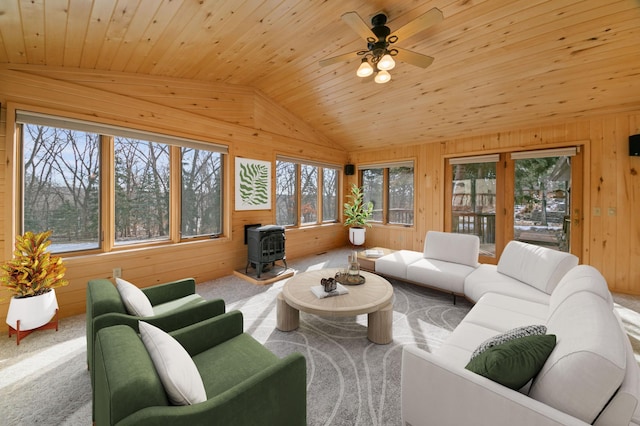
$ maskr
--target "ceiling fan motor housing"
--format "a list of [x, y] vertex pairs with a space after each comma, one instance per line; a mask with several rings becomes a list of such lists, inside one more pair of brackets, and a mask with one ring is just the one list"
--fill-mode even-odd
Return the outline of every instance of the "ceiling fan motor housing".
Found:
[[385, 24], [387, 20], [387, 16], [383, 14], [379, 14], [374, 16], [371, 20], [372, 26], [371, 30], [378, 38], [378, 42], [386, 42], [386, 38], [390, 35], [391, 31]]

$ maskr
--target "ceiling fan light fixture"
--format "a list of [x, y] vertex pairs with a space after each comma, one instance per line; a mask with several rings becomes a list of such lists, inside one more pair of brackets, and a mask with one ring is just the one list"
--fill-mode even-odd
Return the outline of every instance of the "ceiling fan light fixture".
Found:
[[376, 75], [374, 79], [376, 83], [382, 84], [386, 83], [391, 80], [391, 75], [385, 70], [380, 70]]
[[395, 62], [391, 55], [387, 53], [382, 56], [380, 60], [377, 64], [378, 69], [386, 71], [393, 69], [395, 66]]
[[363, 58], [361, 63], [356, 73], [358, 77], [367, 77], [373, 74], [374, 71], [373, 68], [368, 62], [366, 58]]

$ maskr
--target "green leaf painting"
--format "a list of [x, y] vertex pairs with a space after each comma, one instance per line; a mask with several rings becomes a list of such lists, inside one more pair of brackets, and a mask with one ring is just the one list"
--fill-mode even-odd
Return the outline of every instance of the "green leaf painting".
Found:
[[269, 162], [240, 158], [236, 158], [236, 210], [247, 210], [270, 209], [271, 185], [271, 165]]

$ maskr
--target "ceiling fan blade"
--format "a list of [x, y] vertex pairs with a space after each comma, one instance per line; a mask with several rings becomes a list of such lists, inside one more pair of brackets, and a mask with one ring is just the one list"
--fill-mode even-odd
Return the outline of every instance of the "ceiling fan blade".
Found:
[[342, 20], [346, 23], [359, 35], [365, 40], [372, 38], [377, 41], [377, 38], [366, 23], [362, 19], [357, 12], [354, 11], [345, 13], [341, 16]]
[[412, 51], [399, 48], [395, 48], [398, 52], [396, 58], [402, 61], [418, 67], [426, 68], [433, 63], [434, 58], [429, 56], [417, 53]]
[[354, 51], [356, 52], [352, 52], [333, 57], [325, 59], [319, 61], [319, 65], [321, 66], [325, 66], [344, 61], [347, 61], [358, 57], [359, 55], [359, 51]]
[[417, 33], [443, 20], [443, 14], [438, 8], [432, 8], [432, 9], [408, 23], [391, 34], [389, 38], [396, 36], [401, 41], [408, 38]]

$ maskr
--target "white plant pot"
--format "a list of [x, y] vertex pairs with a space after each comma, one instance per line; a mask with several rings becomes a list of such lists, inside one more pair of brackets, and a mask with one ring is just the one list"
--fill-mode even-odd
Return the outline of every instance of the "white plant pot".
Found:
[[9, 306], [6, 322], [8, 325], [17, 330], [17, 321], [20, 320], [20, 331], [31, 330], [47, 324], [54, 316], [58, 306], [55, 289], [51, 289], [49, 292], [36, 296], [20, 298], [12, 297]]
[[365, 240], [365, 233], [366, 229], [362, 227], [351, 227], [349, 230], [349, 239], [352, 244], [356, 246], [358, 246], [364, 244]]

